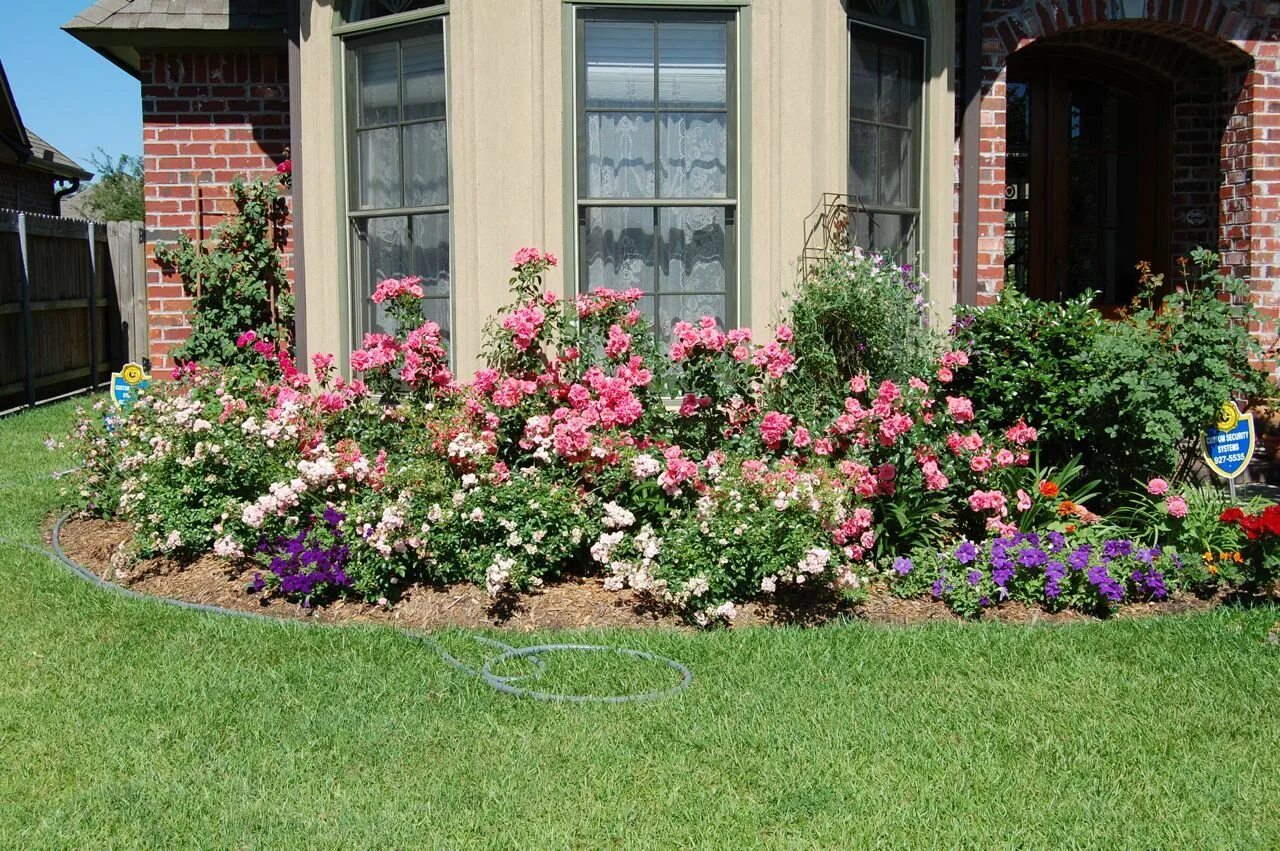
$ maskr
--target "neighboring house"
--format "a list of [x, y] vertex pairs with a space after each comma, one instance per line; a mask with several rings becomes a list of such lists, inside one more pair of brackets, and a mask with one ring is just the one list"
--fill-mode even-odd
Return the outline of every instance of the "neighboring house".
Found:
[[82, 181], [89, 181], [93, 176], [24, 125], [2, 64], [0, 62], [0, 208], [56, 216], [60, 215], [60, 200], [78, 189]]
[[[156, 240], [199, 229], [196, 185], [221, 186], [238, 173], [271, 173], [290, 149], [294, 163], [295, 271], [301, 351], [345, 351], [383, 320], [365, 300], [379, 278], [416, 273], [429, 282], [429, 312], [449, 328], [454, 355], [463, 371], [478, 362], [482, 321], [506, 298], [509, 256], [524, 243], [561, 253], [565, 293], [598, 285], [639, 286], [654, 294], [644, 302], [660, 329], [707, 312], [730, 324], [764, 325], [773, 318], [796, 274], [805, 218], [828, 191], [857, 197], [851, 229], [863, 245], [918, 254], [939, 312], [990, 298], [1009, 280], [1046, 299], [1097, 289], [1103, 304], [1122, 304], [1135, 292], [1135, 262], [1148, 258], [1162, 272], [1197, 244], [1218, 247], [1229, 270], [1249, 279], [1266, 316], [1280, 314], [1280, 2], [1255, 0], [399, 0], [99, 0], [65, 28], [142, 80], [149, 234]], [[152, 269], [153, 357], [159, 366], [185, 331], [181, 288]]]

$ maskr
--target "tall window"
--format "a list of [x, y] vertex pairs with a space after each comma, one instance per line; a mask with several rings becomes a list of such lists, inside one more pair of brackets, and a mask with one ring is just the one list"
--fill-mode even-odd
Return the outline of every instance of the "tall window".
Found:
[[[389, 277], [420, 276], [425, 293], [424, 312], [450, 336], [450, 228], [444, 22], [440, 18], [345, 39], [348, 142], [348, 221], [351, 245], [353, 331], [358, 339], [365, 332], [390, 329], [386, 311], [367, 300], [379, 281]], [[422, 6], [385, 0], [362, 4], [367, 7]]]
[[647, 295], [640, 304], [665, 340], [675, 322], [713, 315], [724, 327], [736, 322], [734, 232], [737, 218], [736, 95], [735, 28], [732, 14], [652, 11], [599, 11], [580, 11], [577, 27], [577, 200], [580, 288], [641, 288]]
[[925, 21], [914, 0], [848, 0], [851, 37], [849, 116], [849, 163], [848, 192], [851, 197], [851, 236], [857, 245], [890, 252], [909, 259], [917, 254], [920, 207], [921, 114], [922, 110]]

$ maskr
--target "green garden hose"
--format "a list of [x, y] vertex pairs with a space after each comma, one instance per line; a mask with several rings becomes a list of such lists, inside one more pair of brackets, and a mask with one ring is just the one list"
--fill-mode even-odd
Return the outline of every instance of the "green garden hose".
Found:
[[[686, 666], [676, 660], [639, 650], [602, 645], [555, 643], [517, 647], [483, 636], [472, 636], [473, 641], [499, 651], [486, 659], [478, 668], [471, 667], [451, 654], [430, 634], [403, 628], [401, 633], [430, 647], [445, 663], [467, 675], [481, 680], [500, 693], [542, 701], [568, 703], [623, 703], [652, 701], [674, 696], [688, 687], [693, 682], [693, 674]], [[665, 665], [679, 675], [679, 682], [664, 690], [616, 695], [586, 695], [539, 691], [519, 684], [540, 677], [545, 670], [544, 656], [564, 652], [606, 653]], [[136, 599], [157, 601], [189, 610], [252, 620], [282, 623], [281, 619], [259, 613], [229, 609], [218, 606], [147, 595], [101, 578], [66, 555], [60, 543], [61, 528], [73, 512], [68, 511], [57, 518], [52, 531], [52, 551], [15, 541], [0, 538], [0, 543], [7, 543], [46, 557], [67, 569], [75, 575], [102, 588]], [[521, 675], [504, 676], [493, 673], [494, 667], [517, 659], [529, 661], [535, 670]], [[327, 626], [312, 623], [307, 626]]]

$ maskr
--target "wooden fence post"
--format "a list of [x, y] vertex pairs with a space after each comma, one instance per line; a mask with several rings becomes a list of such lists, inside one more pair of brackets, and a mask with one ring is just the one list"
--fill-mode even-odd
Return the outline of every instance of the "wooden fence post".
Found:
[[29, 407], [35, 407], [35, 350], [34, 345], [28, 244], [25, 213], [20, 213], [17, 220], [21, 265], [21, 290], [25, 364], [25, 383], [27, 403]]
[[96, 391], [98, 387], [99, 365], [98, 359], [99, 353], [98, 334], [97, 298], [98, 282], [99, 278], [97, 268], [96, 224], [92, 222], [86, 222], [89, 259], [89, 280], [88, 308], [90, 351], [90, 386], [92, 390]]

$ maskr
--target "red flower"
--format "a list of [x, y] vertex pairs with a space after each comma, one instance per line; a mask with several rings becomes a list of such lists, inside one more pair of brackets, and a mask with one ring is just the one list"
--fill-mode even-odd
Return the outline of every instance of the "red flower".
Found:
[[1245, 515], [1243, 511], [1238, 507], [1232, 507], [1223, 511], [1220, 516], [1220, 521], [1226, 523], [1239, 523], [1244, 519]]

